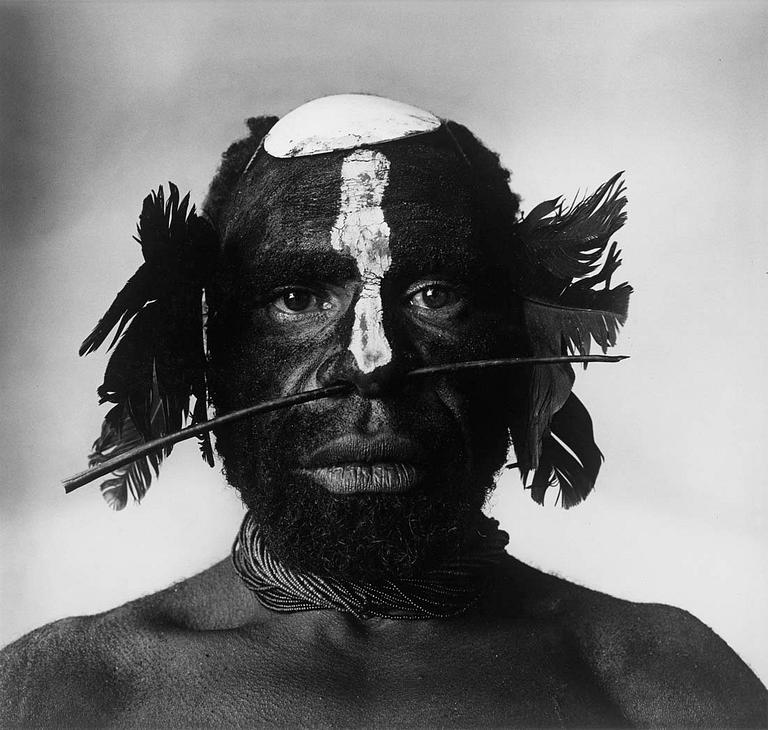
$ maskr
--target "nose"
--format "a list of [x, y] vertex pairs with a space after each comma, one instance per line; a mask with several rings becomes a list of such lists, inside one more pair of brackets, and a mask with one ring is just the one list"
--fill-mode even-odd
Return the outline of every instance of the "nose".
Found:
[[316, 376], [318, 384], [322, 387], [341, 382], [351, 383], [362, 397], [371, 399], [383, 397], [394, 389], [401, 381], [403, 377], [403, 369], [395, 362], [390, 360], [386, 364], [376, 367], [371, 372], [363, 372], [359, 367], [356, 359], [350, 351], [346, 350], [331, 357], [322, 364], [318, 370]]
[[383, 309], [380, 282], [375, 280], [364, 282], [361, 292], [355, 305], [354, 318], [349, 348], [357, 363], [358, 368], [364, 373], [369, 373], [378, 368], [387, 365], [392, 360], [392, 351], [384, 329], [383, 320]]

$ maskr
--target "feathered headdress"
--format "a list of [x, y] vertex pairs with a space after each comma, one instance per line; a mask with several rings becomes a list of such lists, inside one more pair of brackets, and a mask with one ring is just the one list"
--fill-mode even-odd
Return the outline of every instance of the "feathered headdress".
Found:
[[[189, 194], [180, 201], [178, 188], [170, 182], [167, 202], [161, 186], [144, 199], [135, 240], [140, 244], [145, 261], [117, 296], [105, 314], [80, 347], [81, 356], [90, 353], [101, 345], [113, 329], [118, 328], [110, 346], [115, 348], [98, 391], [100, 402], [115, 403], [104, 419], [101, 435], [93, 445], [88, 466], [96, 466], [141, 444], [180, 430], [188, 418], [194, 423], [205, 421], [207, 416], [206, 360], [203, 325], [203, 297], [217, 252], [217, 237], [211, 225], [196, 213], [194, 205], [188, 212]], [[126, 465], [101, 484], [101, 491], [109, 506], [119, 510], [126, 506], [129, 493], [137, 501], [141, 501], [162, 461], [171, 451], [172, 446], [166, 446]], [[208, 432], [200, 435], [200, 447], [204, 459], [212, 466], [214, 457]]]
[[[560, 198], [544, 202], [534, 208], [517, 224], [516, 239], [525, 264], [517, 289], [522, 294], [525, 323], [534, 356], [590, 355], [592, 341], [605, 352], [616, 343], [618, 329], [626, 320], [631, 287], [626, 282], [611, 288], [611, 277], [622, 261], [616, 243], [605, 253], [611, 238], [626, 220], [624, 188], [621, 172], [596, 189], [595, 193], [566, 208]], [[583, 500], [593, 488], [603, 457], [594, 441], [590, 415], [571, 390], [575, 376], [569, 363], [533, 365], [529, 397], [528, 419], [524, 433], [513, 435], [521, 474], [525, 484], [530, 471], [536, 471], [528, 487], [534, 500], [542, 504], [547, 487], [559, 487], [562, 505], [567, 508]]]

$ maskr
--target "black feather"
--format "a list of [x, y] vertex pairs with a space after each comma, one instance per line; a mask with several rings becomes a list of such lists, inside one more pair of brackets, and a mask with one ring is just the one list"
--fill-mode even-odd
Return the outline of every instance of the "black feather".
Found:
[[[554, 416], [549, 431], [544, 438], [538, 467], [529, 486], [532, 498], [542, 505], [547, 488], [559, 487], [559, 498], [562, 505], [567, 509], [583, 501], [593, 489], [602, 463], [603, 457], [594, 440], [592, 422], [587, 410], [572, 392], [564, 405]], [[523, 475], [524, 482], [528, 476], [525, 471]]]
[[118, 330], [110, 347], [112, 347], [122, 332], [125, 325], [141, 308], [147, 302], [147, 293], [150, 289], [152, 273], [149, 267], [145, 264], [140, 267], [119, 293], [109, 308], [92, 331], [80, 346], [79, 355], [85, 355], [97, 350], [112, 330], [119, 324]]
[[611, 237], [625, 222], [626, 214], [623, 210], [627, 200], [622, 194], [625, 189], [621, 177], [623, 173], [619, 173], [599, 187], [594, 194], [564, 210], [560, 197], [536, 206], [518, 225], [518, 233], [523, 242], [526, 256], [534, 265], [543, 267], [556, 277], [569, 282], [573, 279], [588, 276], [597, 266]]
[[[94, 445], [91, 463], [96, 464], [147, 441], [180, 430], [190, 416], [195, 423], [206, 419], [206, 359], [203, 335], [202, 294], [212, 274], [218, 243], [212, 227], [189, 206], [189, 194], [180, 200], [178, 188], [170, 182], [167, 201], [162, 186], [144, 199], [137, 229], [145, 262], [120, 293], [102, 319], [80, 348], [81, 354], [87, 354], [101, 345], [112, 329], [117, 328], [103, 382], [98, 391], [101, 402], [109, 401], [116, 404], [105, 419], [101, 437]], [[169, 448], [118, 471], [102, 485], [102, 492], [112, 507], [122, 509], [130, 493], [138, 502], [144, 496], [163, 459], [171, 452]], [[201, 437], [201, 454], [213, 466], [213, 452], [208, 434]], [[192, 396], [195, 400], [194, 408], [189, 407]]]
[[178, 187], [169, 182], [170, 194], [166, 203], [162, 186], [144, 199], [137, 228], [138, 236], [134, 238], [141, 246], [145, 262], [123, 288], [94, 329], [82, 343], [78, 354], [85, 355], [96, 350], [117, 325], [118, 329], [110, 347], [114, 346], [128, 321], [149, 301], [168, 297], [176, 288], [201, 287], [209, 275], [205, 265], [215, 252], [215, 236], [210, 225], [196, 214], [194, 205], [187, 214], [189, 194], [180, 202]]
[[[150, 434], [145, 436], [138, 428], [129, 408], [126, 403], [119, 403], [110, 410], [104, 420], [101, 434], [94, 444], [88, 461], [89, 467], [97, 466], [110, 458], [117, 456], [167, 432], [167, 414], [159, 392], [158, 384], [155, 377], [152, 391], [148, 394], [149, 430]], [[154, 451], [113, 472], [112, 476], [100, 485], [102, 495], [112, 509], [121, 510], [126, 506], [129, 494], [139, 503], [150, 486], [153, 474], [158, 475], [162, 459], [170, 453], [169, 449]]]
[[[212, 442], [209, 432], [205, 432], [198, 437], [198, 443], [202, 458], [209, 466], [214, 467], [214, 459]], [[193, 424], [198, 424], [207, 420], [207, 410], [205, 406], [205, 401], [197, 400], [193, 415]]]
[[566, 363], [559, 365], [534, 365], [531, 373], [528, 408], [527, 440], [521, 462], [527, 468], [535, 469], [539, 462], [543, 437], [548, 432], [553, 416], [563, 405], [569, 397], [574, 381], [574, 373], [572, 367]]
[[[565, 293], [559, 303], [531, 299], [525, 300], [523, 306], [526, 325], [530, 336], [536, 343], [547, 342], [552, 347], [562, 345], [566, 352], [590, 355], [592, 339], [605, 352], [616, 344], [619, 327], [625, 323], [628, 309], [628, 302], [632, 289], [627, 283], [613, 289], [600, 291], [586, 290], [570, 297]], [[534, 351], [539, 354], [539, 346]]]
[[[611, 238], [626, 222], [623, 173], [618, 173], [598, 188], [595, 193], [565, 209], [560, 197], [538, 204], [517, 224], [515, 233], [522, 252], [522, 261], [516, 281], [523, 300], [523, 312], [530, 348], [534, 355], [590, 354], [593, 340], [604, 352], [616, 344], [619, 329], [626, 321], [631, 287], [625, 282], [611, 289], [611, 278], [622, 262], [615, 241], [606, 252]], [[567, 508], [581, 501], [591, 490], [599, 469], [600, 453], [592, 438], [591, 421], [585, 409], [571, 393], [573, 374], [569, 366], [535, 366], [531, 372], [528, 406], [528, 419], [523, 437], [521, 426], [510, 428], [524, 482], [529, 471], [536, 470], [530, 486], [533, 499], [541, 503], [548, 487], [559, 484], [562, 504]], [[558, 439], [562, 439], [578, 455], [576, 459]], [[568, 428], [570, 421], [579, 424], [579, 431]]]
[[[626, 283], [610, 288], [611, 278], [621, 263], [620, 253], [615, 242], [611, 246], [600, 269], [596, 271], [611, 237], [626, 221], [624, 189], [621, 177], [619, 172], [592, 195], [565, 211], [557, 198], [538, 205], [519, 225], [523, 248], [535, 267], [543, 267], [550, 276], [556, 276], [561, 281], [556, 290], [550, 281], [550, 292], [538, 291], [523, 292], [526, 324], [534, 353], [559, 351], [590, 355], [592, 340], [604, 351], [615, 345], [619, 327], [626, 321], [629, 297], [633, 289]], [[529, 277], [529, 281], [541, 284], [542, 272]]]

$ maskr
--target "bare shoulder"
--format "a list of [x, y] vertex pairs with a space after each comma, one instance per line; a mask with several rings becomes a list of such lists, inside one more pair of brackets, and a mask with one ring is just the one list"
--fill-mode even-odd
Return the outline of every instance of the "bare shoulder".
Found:
[[209, 570], [164, 590], [98, 615], [67, 618], [38, 628], [0, 651], [0, 727], [54, 726], [102, 724], [121, 713], [144, 684], [167, 663], [168, 645], [173, 638], [194, 632], [225, 628], [246, 620], [247, 602], [243, 601], [226, 563], [220, 563]]
[[16, 727], [94, 724], [104, 718], [104, 710], [115, 702], [121, 690], [118, 681], [122, 673], [119, 653], [113, 650], [113, 635], [109, 636], [111, 620], [117, 612], [101, 616], [66, 618], [39, 628], [6, 647], [0, 655], [0, 727]]
[[596, 675], [632, 722], [655, 725], [687, 725], [764, 727], [768, 721], [768, 695], [765, 688], [747, 665], [714, 631], [685, 610], [661, 604], [637, 604], [621, 601], [603, 608], [603, 619], [596, 627], [585, 624], [583, 630], [585, 652]]
[[701, 621], [682, 609], [660, 604], [632, 604], [624, 601], [602, 607], [598, 624], [583, 623], [582, 632], [585, 654], [596, 676], [629, 719], [635, 723], [659, 726], [700, 725], [725, 727], [742, 726], [752, 727], [763, 726], [768, 722], [768, 696], [764, 687], [750, 669], [726, 643]]
[[667, 605], [635, 603], [610, 596], [526, 567], [536, 600], [560, 615], [562, 624], [572, 637], [582, 659], [592, 672], [594, 680], [608, 695], [630, 724], [656, 726], [765, 727], [768, 723], [768, 692], [746, 663], [710, 628], [685, 610]]

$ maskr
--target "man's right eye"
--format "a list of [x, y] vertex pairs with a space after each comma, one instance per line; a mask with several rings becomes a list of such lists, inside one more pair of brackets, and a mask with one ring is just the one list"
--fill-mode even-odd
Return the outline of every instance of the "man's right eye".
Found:
[[270, 305], [283, 314], [294, 316], [304, 314], [308, 314], [324, 310], [330, 309], [332, 305], [329, 301], [323, 299], [316, 293], [310, 289], [302, 287], [291, 287], [282, 290], [271, 300]]

